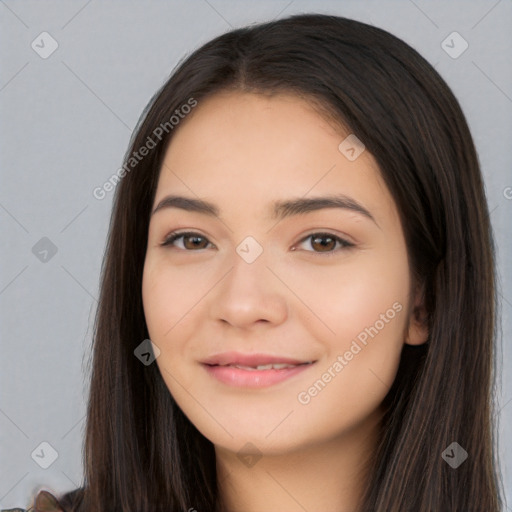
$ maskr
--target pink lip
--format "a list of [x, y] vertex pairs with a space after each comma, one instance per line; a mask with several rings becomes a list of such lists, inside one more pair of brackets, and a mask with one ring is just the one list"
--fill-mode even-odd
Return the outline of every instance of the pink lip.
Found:
[[226, 365], [230, 364], [235, 365], [253, 366], [254, 367], [267, 364], [278, 364], [280, 363], [297, 365], [311, 361], [309, 360], [298, 360], [285, 357], [266, 354], [245, 354], [233, 351], [214, 355], [200, 362], [209, 365]]
[[237, 387], [258, 388], [267, 387], [276, 384], [294, 376], [312, 366], [313, 364], [305, 364], [291, 368], [260, 370], [246, 370], [229, 366], [214, 366], [206, 364], [202, 365], [210, 375], [225, 384]]

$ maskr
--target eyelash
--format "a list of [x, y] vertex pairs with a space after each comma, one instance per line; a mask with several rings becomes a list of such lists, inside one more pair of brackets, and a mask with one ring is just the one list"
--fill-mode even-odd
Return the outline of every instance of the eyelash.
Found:
[[[299, 241], [299, 245], [310, 238], [318, 237], [320, 238], [325, 237], [332, 238], [335, 242], [339, 242], [341, 244], [341, 248], [335, 249], [331, 251], [322, 252], [314, 251], [305, 251], [308, 252], [312, 252], [320, 255], [327, 256], [335, 255], [338, 251], [350, 249], [356, 245], [331, 233], [325, 232], [316, 232], [308, 235]], [[189, 231], [183, 232], [175, 231], [170, 233], [160, 246], [164, 247], [168, 246], [172, 246], [173, 242], [181, 238], [184, 238], [188, 236], [201, 238], [207, 240], [209, 239], [198, 233]], [[188, 252], [196, 252], [198, 251], [183, 249], [179, 249]]]

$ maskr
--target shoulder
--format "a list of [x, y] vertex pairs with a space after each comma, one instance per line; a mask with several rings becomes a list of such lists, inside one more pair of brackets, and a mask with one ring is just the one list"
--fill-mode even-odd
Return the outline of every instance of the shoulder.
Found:
[[59, 504], [63, 510], [63, 512], [78, 512], [82, 510], [80, 506], [83, 500], [85, 492], [85, 488], [79, 488], [72, 491], [67, 492], [59, 497]]
[[45, 490], [39, 491], [34, 500], [34, 505], [28, 509], [20, 508], [2, 509], [0, 512], [79, 512], [84, 492], [84, 488], [80, 488], [66, 493], [58, 498], [51, 493]]
[[40, 491], [35, 498], [33, 506], [30, 506], [29, 509], [21, 508], [2, 509], [0, 512], [65, 512], [61, 507], [56, 497], [47, 491]]

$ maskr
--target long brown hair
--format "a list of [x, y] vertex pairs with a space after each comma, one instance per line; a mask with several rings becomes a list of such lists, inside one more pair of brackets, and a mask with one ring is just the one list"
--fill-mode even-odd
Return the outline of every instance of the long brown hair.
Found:
[[[169, 392], [156, 364], [145, 366], [134, 355], [134, 348], [149, 337], [143, 312], [141, 289], [150, 213], [165, 150], [180, 125], [169, 121], [176, 111], [187, 112], [182, 106], [224, 90], [270, 94], [292, 92], [315, 103], [320, 113], [354, 133], [375, 158], [399, 210], [413, 276], [423, 284], [429, 327], [429, 341], [419, 348], [405, 345], [396, 379], [385, 400], [387, 409], [361, 509], [366, 512], [412, 511], [416, 512], [499, 511], [501, 507], [494, 427], [496, 308], [495, 257], [491, 226], [477, 154], [465, 117], [451, 90], [431, 65], [406, 43], [382, 29], [343, 17], [315, 14], [303, 14], [234, 30], [207, 42], [185, 59], [151, 100], [133, 134], [116, 189], [101, 279], [101, 290], [94, 330], [92, 370], [84, 449], [84, 487], [61, 498], [70, 510], [102, 512], [215, 510], [218, 496], [214, 447], [183, 414]], [[455, 470], [442, 455], [454, 441], [468, 453], [467, 459]], [[133, 155], [151, 139], [157, 145], [135, 163]]]

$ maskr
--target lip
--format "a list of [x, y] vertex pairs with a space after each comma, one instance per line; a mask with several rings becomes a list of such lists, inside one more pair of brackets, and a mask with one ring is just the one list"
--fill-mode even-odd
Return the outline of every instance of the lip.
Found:
[[[249, 370], [228, 366], [210, 365], [205, 363], [201, 364], [212, 377], [225, 384], [236, 387], [253, 388], [265, 388], [286, 380], [296, 375], [305, 371], [315, 365], [315, 361], [310, 364], [303, 364], [291, 368], [260, 370]], [[296, 363], [287, 363], [291, 365]]]
[[[233, 364], [231, 365], [258, 366], [268, 364], [284, 364], [297, 365], [314, 361], [312, 360], [299, 360], [277, 355], [266, 354], [258, 353], [248, 354], [233, 351], [227, 352], [216, 354], [200, 362], [206, 365], [224, 365]], [[281, 370], [273, 370], [277, 372]]]

